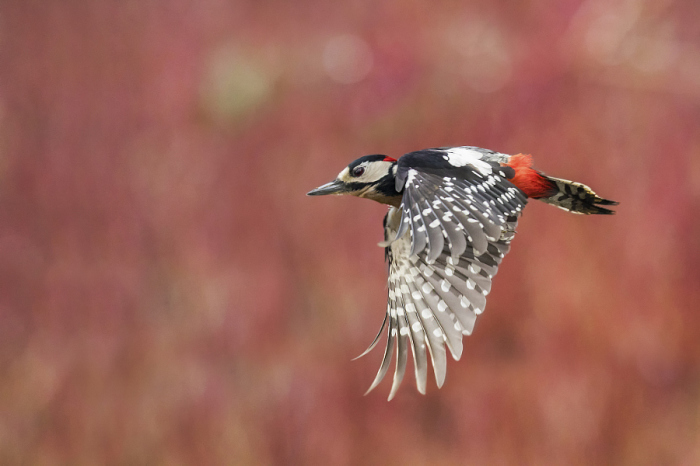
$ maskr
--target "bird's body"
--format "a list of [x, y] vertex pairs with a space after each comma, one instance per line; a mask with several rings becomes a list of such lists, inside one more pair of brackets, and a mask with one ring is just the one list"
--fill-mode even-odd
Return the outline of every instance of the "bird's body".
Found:
[[364, 354], [372, 350], [388, 323], [386, 350], [378, 374], [369, 390], [373, 389], [387, 373], [395, 346], [397, 359], [390, 399], [394, 396], [403, 378], [410, 348], [414, 358], [415, 376], [419, 392], [425, 393], [429, 353], [438, 386], [443, 386], [446, 370], [446, 345], [456, 360], [462, 355], [462, 336], [471, 334], [477, 316], [483, 312], [493, 276], [510, 246], [518, 219], [529, 198], [535, 198], [569, 211], [584, 214], [612, 214], [611, 210], [599, 206], [618, 204], [599, 197], [585, 185], [547, 176], [531, 167], [531, 157], [519, 154], [512, 156], [474, 147], [428, 149], [409, 153], [396, 160], [385, 155], [371, 155], [355, 160], [339, 174], [336, 180], [311, 191], [308, 195], [349, 194], [370, 199], [391, 206], [384, 220], [385, 238], [383, 244], [389, 267], [389, 292], [386, 316], [380, 332]]

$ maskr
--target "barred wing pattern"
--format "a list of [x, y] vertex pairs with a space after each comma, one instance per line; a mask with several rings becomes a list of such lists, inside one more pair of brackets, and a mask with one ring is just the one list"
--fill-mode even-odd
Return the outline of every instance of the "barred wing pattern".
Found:
[[385, 245], [389, 268], [389, 292], [387, 313], [379, 333], [364, 355], [375, 346], [384, 328], [388, 324], [386, 349], [379, 371], [368, 392], [375, 388], [388, 372], [395, 346], [397, 355], [395, 372], [389, 399], [393, 398], [405, 374], [409, 347], [412, 351], [418, 391], [424, 394], [426, 389], [429, 353], [438, 387], [443, 385], [446, 373], [446, 344], [455, 360], [459, 360], [462, 353], [462, 336], [471, 334], [477, 316], [483, 312], [493, 277], [513, 238], [518, 217], [527, 201], [525, 195], [508, 181], [498, 163], [464, 165], [458, 177], [435, 166], [422, 168], [404, 167], [403, 181], [400, 161], [397, 182], [405, 183], [402, 203], [399, 208], [392, 207], [385, 219]]

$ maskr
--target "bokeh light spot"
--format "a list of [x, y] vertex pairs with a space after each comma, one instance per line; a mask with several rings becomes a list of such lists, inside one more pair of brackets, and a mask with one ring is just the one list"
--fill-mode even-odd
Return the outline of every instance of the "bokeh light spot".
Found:
[[355, 35], [346, 34], [333, 37], [327, 42], [323, 52], [323, 63], [325, 71], [331, 79], [339, 83], [346, 84], [351, 84], [359, 82], [366, 78], [372, 69], [374, 64], [373, 52], [365, 40]]
[[217, 119], [230, 120], [243, 116], [254, 110], [264, 103], [270, 95], [273, 87], [273, 75], [263, 64], [231, 47], [224, 47], [214, 52], [208, 61], [202, 85], [201, 97], [203, 106], [207, 112]]

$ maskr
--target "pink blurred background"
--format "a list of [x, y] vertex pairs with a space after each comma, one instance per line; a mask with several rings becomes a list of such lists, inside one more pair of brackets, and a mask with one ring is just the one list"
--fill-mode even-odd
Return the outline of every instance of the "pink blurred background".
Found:
[[[0, 464], [321, 464], [325, 465], [514, 464], [700, 464], [700, 26], [697, 0], [374, 2], [171, 0], [50, 2], [7, 0], [0, 7]], [[305, 192], [332, 179], [350, 161], [369, 152], [397, 156], [412, 150], [445, 145], [475, 145], [509, 153], [533, 153], [538, 168], [550, 174], [587, 183], [601, 195], [622, 202], [615, 217], [580, 217], [534, 202], [528, 207], [482, 316], [460, 362], [449, 362], [446, 385], [439, 391], [432, 380], [424, 397], [408, 377], [394, 402], [386, 402], [390, 381], [363, 398], [380, 362], [381, 349], [351, 363], [369, 344], [384, 317], [387, 275], [381, 249], [383, 206], [354, 198], [306, 198]]]

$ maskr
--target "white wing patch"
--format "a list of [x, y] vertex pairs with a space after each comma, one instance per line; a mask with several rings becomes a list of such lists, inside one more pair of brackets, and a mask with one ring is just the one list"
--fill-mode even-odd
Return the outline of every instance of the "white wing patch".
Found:
[[456, 167], [461, 167], [469, 165], [482, 175], [487, 176], [492, 173], [492, 168], [489, 164], [482, 160], [483, 153], [466, 147], [453, 147], [455, 148], [445, 149], [445, 159], [452, 165]]

